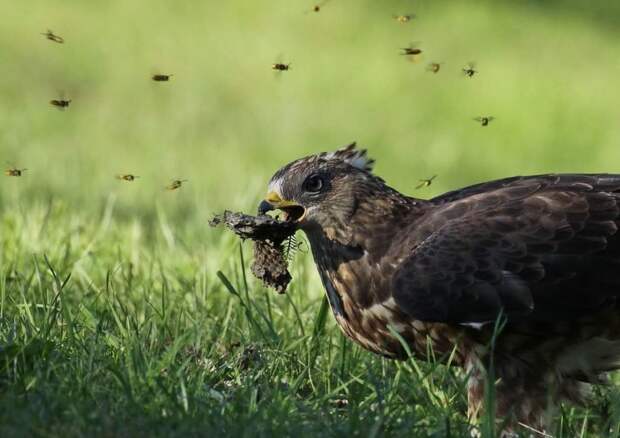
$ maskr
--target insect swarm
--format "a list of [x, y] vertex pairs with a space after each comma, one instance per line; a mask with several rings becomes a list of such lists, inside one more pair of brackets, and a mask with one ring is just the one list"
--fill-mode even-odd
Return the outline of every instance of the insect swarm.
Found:
[[65, 39], [58, 35], [55, 35], [52, 31], [48, 29], [47, 32], [40, 34], [43, 35], [49, 40], [63, 45]]
[[475, 68], [475, 63], [471, 62], [466, 65], [466, 66], [462, 68], [463, 73], [468, 77], [472, 77], [478, 72]]
[[433, 176], [427, 179], [420, 179], [419, 182], [420, 182], [415, 188], [416, 190], [421, 188], [430, 186], [435, 178], [437, 177], [437, 175], [433, 175]]
[[135, 179], [139, 178], [139, 176], [131, 174], [117, 174], [116, 176], [116, 180], [117, 179], [125, 181], [135, 181]]
[[472, 119], [480, 123], [481, 126], [484, 127], [490, 125], [488, 124], [496, 118], [492, 116], [479, 116]]
[[182, 185], [183, 183], [189, 181], [187, 180], [172, 180], [170, 184], [165, 187], [165, 189], [171, 191], [179, 189]]
[[152, 80], [158, 82], [166, 82], [170, 80], [173, 75], [174, 74], [155, 74], [151, 76], [151, 78]]

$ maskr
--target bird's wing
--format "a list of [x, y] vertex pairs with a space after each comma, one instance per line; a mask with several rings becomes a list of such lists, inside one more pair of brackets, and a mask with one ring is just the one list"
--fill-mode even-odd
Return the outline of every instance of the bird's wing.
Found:
[[503, 188], [522, 184], [525, 185], [531, 185], [533, 181], [537, 184], [553, 183], [560, 176], [556, 175], [538, 175], [529, 177], [517, 176], [491, 181], [481, 183], [445, 193], [429, 200], [435, 204], [442, 204], [455, 201], [461, 199], [474, 195], [488, 192]]
[[495, 320], [501, 309], [510, 318], [567, 318], [601, 306], [620, 293], [620, 235], [617, 231], [620, 223], [620, 175], [552, 175], [525, 178], [521, 177], [484, 184], [438, 198], [434, 211], [417, 224], [410, 241], [411, 252], [401, 261], [392, 279], [393, 296], [398, 306], [417, 319], [436, 322], [473, 323]]

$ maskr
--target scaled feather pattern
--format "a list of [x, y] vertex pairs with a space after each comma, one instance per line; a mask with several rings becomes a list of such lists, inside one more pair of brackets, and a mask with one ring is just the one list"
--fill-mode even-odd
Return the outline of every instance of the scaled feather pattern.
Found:
[[[601, 381], [605, 373], [620, 367], [620, 238], [620, 174], [554, 174], [507, 178], [466, 187], [426, 201], [399, 193], [371, 172], [374, 161], [353, 144], [339, 150], [305, 157], [288, 164], [275, 173], [268, 186], [272, 208], [297, 213], [292, 224], [306, 235], [336, 321], [345, 335], [370, 351], [392, 358], [407, 358], [407, 348], [423, 359], [432, 350], [437, 358], [452, 358], [451, 364], [465, 368], [470, 378], [467, 387], [470, 418], [480, 414], [484, 394], [485, 376], [492, 355], [498, 381], [496, 387], [497, 415], [507, 419], [505, 432], [514, 432], [520, 423], [544, 431], [547, 408], [564, 400], [585, 404], [591, 385]], [[501, 333], [493, 333], [498, 318], [503, 321]], [[496, 341], [493, 350], [488, 346], [495, 335]]]

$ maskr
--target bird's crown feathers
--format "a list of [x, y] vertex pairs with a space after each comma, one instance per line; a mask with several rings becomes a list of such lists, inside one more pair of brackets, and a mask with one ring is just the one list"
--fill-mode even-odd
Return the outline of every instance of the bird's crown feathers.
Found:
[[356, 142], [352, 142], [352, 143], [344, 147], [333, 152], [325, 152], [315, 155], [316, 159], [320, 160], [337, 161], [341, 161], [361, 170], [371, 172], [374, 164], [375, 160], [368, 157], [366, 149], [356, 149]]
[[305, 169], [309, 166], [321, 166], [327, 164], [338, 164], [343, 163], [366, 172], [371, 173], [375, 160], [368, 157], [366, 149], [356, 149], [356, 141], [342, 148], [331, 152], [323, 152], [296, 160], [279, 169], [272, 178], [271, 182], [281, 181], [287, 174]]

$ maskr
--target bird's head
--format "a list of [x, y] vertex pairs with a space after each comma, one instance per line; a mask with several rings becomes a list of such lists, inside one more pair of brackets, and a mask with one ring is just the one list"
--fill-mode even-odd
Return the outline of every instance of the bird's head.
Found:
[[334, 152], [326, 152], [302, 158], [287, 164], [275, 173], [269, 183], [267, 196], [259, 207], [259, 215], [278, 208], [284, 213], [284, 220], [296, 223], [300, 229], [310, 230], [314, 227], [318, 226], [323, 228], [347, 221], [353, 213], [361, 199], [374, 187], [383, 186], [383, 181], [371, 173], [374, 160], [367, 157], [366, 150], [356, 149], [354, 143]]

